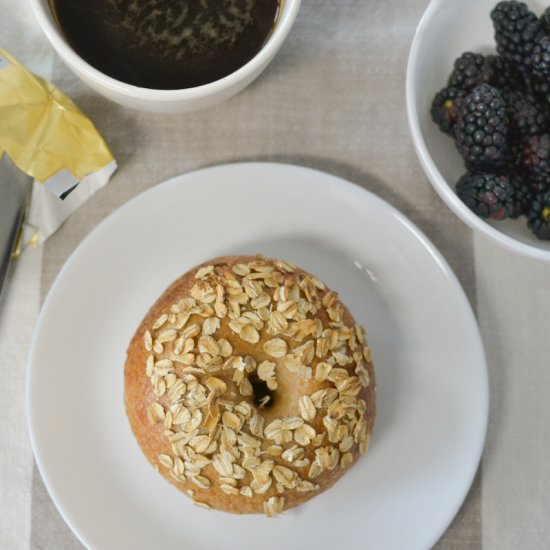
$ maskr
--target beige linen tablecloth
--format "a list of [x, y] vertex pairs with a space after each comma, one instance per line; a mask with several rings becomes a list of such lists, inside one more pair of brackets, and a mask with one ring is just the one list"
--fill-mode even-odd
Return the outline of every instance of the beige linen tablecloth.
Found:
[[35, 23], [28, 3], [1, 0], [0, 45], [34, 71], [58, 84], [91, 117], [113, 150], [120, 167], [110, 183], [82, 207], [42, 248], [25, 254], [14, 267], [0, 306], [0, 548], [73, 549], [82, 547], [53, 506], [35, 466], [27, 434], [24, 400], [26, 358], [38, 310], [60, 268], [83, 238], [107, 215], [142, 191], [172, 176], [208, 165], [243, 160], [282, 161], [310, 166], [349, 179], [376, 193], [409, 216], [439, 248], [457, 274], [477, 314], [488, 357], [491, 393], [490, 421], [486, 447], [478, 475], [459, 514], [437, 545], [437, 549], [550, 549], [550, 398], [550, 340], [547, 335], [550, 324], [550, 299], [547, 290], [550, 266], [511, 254], [472, 234], [442, 203], [431, 188], [416, 159], [408, 130], [405, 107], [405, 70], [409, 45], [428, 0], [304, 0], [296, 25], [276, 60], [252, 86], [227, 103], [200, 113], [165, 117], [131, 111], [103, 99], [76, 79], [53, 52]]

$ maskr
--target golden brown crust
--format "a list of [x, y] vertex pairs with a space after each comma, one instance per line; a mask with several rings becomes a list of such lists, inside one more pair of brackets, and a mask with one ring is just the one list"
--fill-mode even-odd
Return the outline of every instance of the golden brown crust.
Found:
[[[337, 449], [343, 442], [330, 443], [326, 434], [321, 445], [315, 448], [311, 444], [306, 446], [304, 457], [310, 464], [297, 468], [279, 456], [271, 456], [264, 451], [261, 459], [273, 460], [275, 464], [297, 472], [299, 479], [315, 484], [316, 489], [301, 492], [293, 488], [283, 488], [272, 475], [273, 482], [263, 495], [252, 491], [252, 496], [228, 493], [227, 484], [223, 490], [219, 483], [220, 474], [211, 463], [201, 468], [200, 475], [210, 483], [210, 487], [202, 488], [185, 475], [173, 476], [170, 465], [177, 469], [173, 445], [166, 435], [178, 431], [164, 415], [170, 410], [171, 402], [166, 389], [158, 386], [156, 395], [154, 383], [164, 377], [151, 374], [152, 364], [145, 368], [151, 355], [158, 361], [175, 356], [167, 350], [173, 343], [167, 343], [160, 353], [147, 349], [144, 340], [147, 331], [152, 332], [154, 340], [167, 327], [168, 321], [156, 331], [151, 329], [162, 315], [171, 315], [171, 307], [185, 297], [189, 297], [197, 282], [195, 276], [202, 267], [215, 266], [215, 276], [222, 276], [224, 272], [232, 273], [232, 267], [257, 261], [259, 257], [243, 256], [226, 256], [209, 261], [195, 268], [172, 283], [146, 314], [129, 345], [124, 373], [125, 385], [125, 405], [129, 421], [136, 438], [148, 461], [156, 467], [164, 477], [182, 491], [192, 496], [195, 501], [217, 509], [240, 514], [265, 512], [265, 502], [272, 497], [284, 496], [284, 503], [271, 500], [267, 513], [276, 512], [278, 506], [286, 510], [303, 503], [333, 485], [360, 456], [359, 440], [363, 441], [361, 449], [365, 451], [374, 426], [376, 388], [374, 374], [367, 346], [361, 363], [366, 371], [360, 391], [356, 395], [356, 399], [364, 402], [363, 426], [356, 426], [357, 432], [344, 468], [340, 461], [346, 452], [339, 451], [337, 467], [325, 469], [312, 480], [308, 475], [312, 463], [316, 461], [318, 448]], [[240, 386], [233, 381], [233, 371], [220, 369], [201, 375], [194, 371], [191, 377], [195, 376], [203, 384], [211, 375], [227, 385], [227, 392], [224, 396], [211, 395], [211, 403], [218, 397], [237, 403], [246, 401], [264, 418], [264, 429], [278, 418], [301, 417], [299, 398], [335, 386], [335, 382], [304, 378], [303, 373], [292, 372], [282, 365], [280, 360], [266, 355], [262, 344], [275, 336], [267, 334], [265, 326], [259, 330], [260, 342], [252, 343], [243, 340], [228, 327], [229, 317], [224, 317], [214, 335], [217, 340], [226, 339], [233, 347], [232, 354], [242, 357], [251, 356], [259, 364], [266, 360], [276, 362], [276, 378], [278, 386], [274, 393], [273, 405], [269, 408], [258, 408], [251, 397], [239, 395]], [[323, 419], [329, 415], [326, 408], [315, 410], [315, 418], [308, 422], [318, 435], [327, 431]], [[161, 405], [165, 422], [151, 422], [150, 405], [157, 402]], [[354, 320], [348, 309], [342, 304], [341, 319], [343, 327], [355, 327]], [[326, 328], [331, 322], [325, 307], [319, 307], [313, 318], [318, 318]], [[293, 273], [284, 273], [284, 278], [298, 281], [310, 275], [296, 267]], [[350, 379], [356, 377], [357, 362], [342, 366], [336, 363], [335, 368], [346, 369]], [[172, 372], [179, 378], [185, 375], [185, 365], [174, 361]], [[237, 481], [237, 488], [250, 484], [250, 472], [246, 471], [246, 477]], [[285, 340], [295, 348], [304, 343], [285, 336]], [[317, 289], [319, 301], [329, 294], [329, 289]], [[186, 327], [196, 319], [203, 323], [205, 317], [192, 315], [187, 322]], [[313, 375], [319, 360], [316, 356], [311, 363]], [[277, 270], [276, 260], [262, 260]], [[262, 450], [275, 443], [263, 439]], [[293, 441], [281, 445], [285, 450], [297, 444]], [[242, 432], [251, 434], [243, 422]], [[363, 346], [353, 337], [361, 352]], [[206, 433], [202, 427], [203, 417], [199, 434]], [[164, 462], [159, 460], [159, 455], [165, 455]], [[181, 463], [189, 464], [182, 456]], [[350, 412], [341, 422], [352, 416]], [[166, 432], [169, 425], [172, 432]], [[358, 434], [363, 427], [363, 435]]]

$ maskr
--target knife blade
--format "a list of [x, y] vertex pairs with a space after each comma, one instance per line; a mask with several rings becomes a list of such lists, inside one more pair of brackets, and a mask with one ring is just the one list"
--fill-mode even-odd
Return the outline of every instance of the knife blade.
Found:
[[8, 269], [17, 241], [20, 229], [30, 200], [33, 178], [25, 174], [15, 166], [6, 153], [0, 159], [0, 295], [2, 290]]

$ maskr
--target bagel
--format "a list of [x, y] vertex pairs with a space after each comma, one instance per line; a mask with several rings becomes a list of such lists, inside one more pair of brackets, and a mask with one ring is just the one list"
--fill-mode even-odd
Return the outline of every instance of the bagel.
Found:
[[369, 447], [376, 411], [376, 386], [370, 351], [363, 331], [335, 293], [314, 276], [286, 261], [256, 256], [224, 256], [197, 266], [170, 285], [146, 314], [129, 344], [124, 372], [125, 407], [133, 433], [147, 460], [170, 482], [193, 499], [197, 505], [239, 514], [263, 513], [270, 517], [307, 501], [333, 485]]

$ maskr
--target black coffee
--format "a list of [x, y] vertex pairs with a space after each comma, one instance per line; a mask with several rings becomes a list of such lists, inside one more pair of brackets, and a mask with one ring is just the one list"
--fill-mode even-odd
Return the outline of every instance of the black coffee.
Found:
[[255, 56], [268, 38], [277, 16], [280, 0], [50, 0], [56, 18], [69, 43], [82, 58], [102, 72], [121, 81], [142, 87], [158, 89], [177, 89], [193, 87], [212, 82], [234, 72]]

